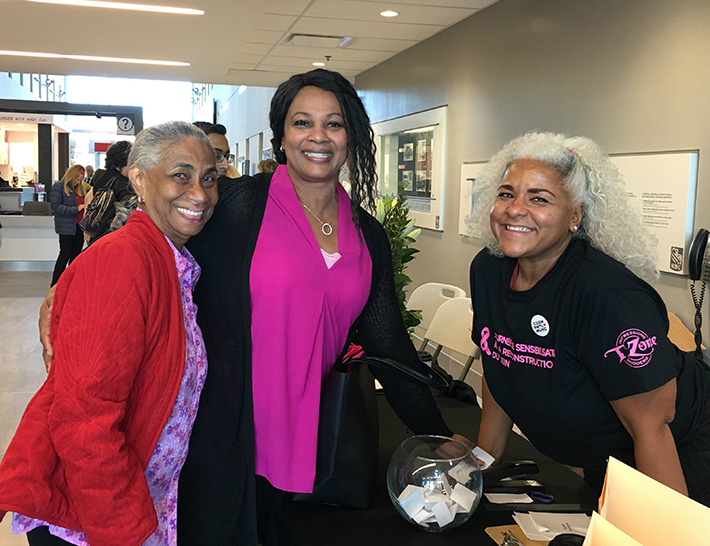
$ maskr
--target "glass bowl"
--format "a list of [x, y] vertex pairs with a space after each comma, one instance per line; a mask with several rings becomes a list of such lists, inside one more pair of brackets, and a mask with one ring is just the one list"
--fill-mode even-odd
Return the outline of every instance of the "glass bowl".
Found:
[[443, 436], [421, 435], [411, 437], [403, 441], [392, 456], [387, 472], [387, 485], [390, 498], [398, 512], [408, 521], [414, 525], [430, 532], [438, 532], [458, 527], [468, 520], [479, 504], [482, 493], [482, 474], [477, 460], [465, 443]]

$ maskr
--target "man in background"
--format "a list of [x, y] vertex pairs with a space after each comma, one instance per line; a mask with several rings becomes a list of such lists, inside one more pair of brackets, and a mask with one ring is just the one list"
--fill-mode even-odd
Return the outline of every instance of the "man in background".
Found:
[[201, 121], [197, 121], [192, 124], [204, 131], [214, 148], [217, 170], [219, 176], [227, 176], [230, 178], [237, 178], [241, 175], [233, 165], [234, 159], [234, 155], [230, 153], [230, 149], [228, 141], [226, 137], [226, 127], [221, 124], [217, 124]]

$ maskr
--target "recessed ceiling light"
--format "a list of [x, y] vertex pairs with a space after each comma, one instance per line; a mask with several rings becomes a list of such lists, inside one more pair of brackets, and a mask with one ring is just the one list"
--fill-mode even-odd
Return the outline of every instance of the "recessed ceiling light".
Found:
[[11, 56], [37, 57], [42, 58], [65, 59], [88, 61], [141, 64], [154, 65], [177, 66], [190, 66], [190, 63], [173, 61], [168, 61], [141, 59], [120, 58], [79, 55], [71, 55], [51, 53], [15, 51], [5, 50], [0, 50], [0, 55]]
[[152, 12], [192, 15], [203, 15], [205, 11], [195, 9], [150, 5], [94, 0], [27, 0], [32, 2], [89, 7], [130, 10]]
[[392, 10], [386, 10], [381, 12], [380, 11], [380, 15], [384, 17], [395, 17], [399, 15], [400, 14], [396, 11]]
[[318, 67], [324, 67], [325, 65], [325, 63], [323, 62], [313, 62], [312, 65]]

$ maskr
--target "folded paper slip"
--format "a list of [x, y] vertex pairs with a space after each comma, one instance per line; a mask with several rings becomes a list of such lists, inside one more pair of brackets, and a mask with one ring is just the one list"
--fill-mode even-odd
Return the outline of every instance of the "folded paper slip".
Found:
[[656, 546], [710, 544], [710, 509], [660, 483], [615, 459], [610, 457], [600, 503], [599, 514], [610, 523], [644, 546]]
[[504, 540], [504, 534], [506, 532], [516, 539], [525, 546], [547, 546], [549, 540], [541, 541], [537, 541], [528, 539], [517, 525], [503, 525], [505, 526], [489, 527], [485, 529], [486, 533], [494, 540], [497, 545], [502, 545]]
[[558, 513], [536, 512], [525, 513], [517, 512], [513, 512], [513, 518], [528, 539], [541, 541], [545, 540], [549, 541], [559, 534], [568, 533], [573, 533], [581, 535], [585, 535], [590, 519], [586, 514], [580, 513]]
[[621, 531], [603, 518], [595, 511], [592, 515], [591, 522], [587, 532], [583, 546], [644, 546]]

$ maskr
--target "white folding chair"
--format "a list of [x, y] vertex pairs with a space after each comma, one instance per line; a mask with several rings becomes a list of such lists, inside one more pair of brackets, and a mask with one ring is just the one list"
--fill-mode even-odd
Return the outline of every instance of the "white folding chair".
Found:
[[426, 339], [434, 343], [437, 347], [432, 357], [432, 366], [435, 366], [443, 346], [468, 357], [459, 380], [464, 380], [474, 360], [480, 357], [480, 350], [473, 342], [471, 338], [471, 330], [473, 315], [471, 299], [466, 297], [456, 297], [442, 304], [435, 313], [426, 334]]
[[[465, 297], [466, 293], [463, 289], [456, 286], [442, 283], [430, 282], [422, 285], [415, 289], [410, 296], [406, 307], [411, 310], [422, 310], [422, 321], [419, 326], [426, 331], [429, 327], [434, 315], [442, 304], [454, 298], [461, 297]], [[427, 344], [427, 340], [425, 336], [419, 350], [424, 350]]]

